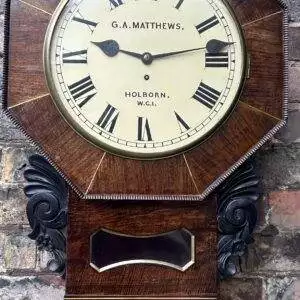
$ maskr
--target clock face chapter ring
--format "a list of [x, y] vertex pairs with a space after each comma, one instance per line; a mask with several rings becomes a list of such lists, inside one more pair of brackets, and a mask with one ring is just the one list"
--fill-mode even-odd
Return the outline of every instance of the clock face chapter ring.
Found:
[[228, 4], [221, 0], [203, 0], [183, 1], [173, 0], [159, 1], [109, 0], [96, 2], [92, 0], [71, 0], [60, 3], [51, 19], [46, 36], [44, 47], [44, 67], [48, 86], [55, 104], [64, 118], [75, 131], [88, 141], [101, 148], [116, 155], [137, 159], [158, 159], [178, 154], [197, 146], [216, 130], [228, 117], [236, 104], [245, 79], [246, 53], [244, 39], [240, 26]]

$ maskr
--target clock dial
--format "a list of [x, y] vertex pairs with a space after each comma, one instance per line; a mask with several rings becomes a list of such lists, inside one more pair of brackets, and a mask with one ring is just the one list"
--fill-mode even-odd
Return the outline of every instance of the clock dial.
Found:
[[61, 3], [51, 21], [45, 45], [45, 66], [48, 84], [55, 103], [69, 124], [87, 140], [108, 151], [119, 155], [136, 158], [159, 158], [182, 152], [198, 144], [222, 123], [234, 106], [244, 80], [245, 58], [244, 42], [240, 28], [232, 12], [222, 0], [107, 0], [100, 1], [88, 0], [71, 0]]

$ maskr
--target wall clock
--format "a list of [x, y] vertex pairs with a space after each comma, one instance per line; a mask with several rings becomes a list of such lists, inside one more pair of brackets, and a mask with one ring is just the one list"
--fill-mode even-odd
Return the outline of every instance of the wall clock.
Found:
[[[217, 221], [214, 190], [286, 122], [286, 39], [287, 18], [286, 7], [281, 1], [235, 0], [105, 0], [101, 1], [87, 0], [12, 0], [6, 2], [6, 53], [4, 106], [7, 113], [36, 144], [50, 163], [34, 158], [26, 177], [33, 183], [26, 193], [31, 197], [37, 197], [32, 203], [43, 203], [40, 186], [46, 186], [47, 194], [66, 205], [67, 188], [54, 174], [54, 167], [71, 188], [69, 192], [69, 206], [67, 290], [66, 299], [95, 299], [109, 297], [158, 297], [188, 299], [217, 299], [216, 262]], [[233, 190], [244, 193], [243, 187], [252, 177], [242, 171]], [[37, 204], [30, 211], [34, 214]]]

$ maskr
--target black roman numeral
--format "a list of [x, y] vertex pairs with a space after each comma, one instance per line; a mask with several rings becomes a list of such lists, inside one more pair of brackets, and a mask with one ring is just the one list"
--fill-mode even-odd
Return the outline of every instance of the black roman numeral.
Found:
[[200, 34], [213, 27], [217, 25], [218, 23], [219, 25], [219, 21], [216, 16], [214, 16], [210, 18], [196, 26], [196, 28]]
[[179, 9], [184, 1], [185, 0], [179, 0], [179, 1], [175, 7], [177, 9]]
[[[82, 17], [73, 17], [72, 21], [73, 19], [73, 21], [81, 23], [87, 25], [91, 32], [93, 32], [95, 26], [96, 28], [97, 24], [98, 23], [91, 21], [87, 20]], [[80, 14], [79, 11], [78, 13]]]
[[68, 86], [71, 93], [74, 99], [80, 108], [88, 102], [91, 98], [95, 96], [96, 92], [91, 92], [95, 90], [95, 88], [89, 75], [86, 77], [80, 80], [69, 86]]
[[222, 67], [228, 68], [229, 62], [229, 57], [228, 52], [222, 52], [218, 53], [206, 53], [205, 57], [206, 61], [206, 67], [211, 67], [215, 68]]
[[76, 21], [80, 23], [87, 24], [85, 25], [96, 27], [97, 25], [97, 23], [81, 18], [75, 17], [73, 17], [73, 21]]
[[138, 139], [139, 141], [143, 141], [147, 140], [148, 141], [152, 141], [152, 137], [149, 124], [148, 119], [143, 117], [138, 117]]
[[218, 100], [221, 94], [220, 92], [207, 85], [202, 82], [201, 82], [196, 92], [193, 97], [196, 100], [204, 105], [210, 109], [212, 109]]
[[83, 63], [83, 64], [87, 63], [87, 50], [79, 50], [81, 51], [70, 52], [64, 53], [63, 56], [63, 63]]
[[111, 133], [114, 131], [117, 120], [119, 116], [119, 112], [116, 108], [109, 104], [108, 105], [103, 113], [97, 123], [97, 125]]
[[180, 128], [181, 132], [181, 133], [185, 132], [185, 131], [190, 129], [190, 127], [182, 118], [178, 113], [174, 112]]
[[119, 6], [124, 4], [123, 1], [124, 0], [109, 0], [111, 7], [111, 9], [116, 8]]

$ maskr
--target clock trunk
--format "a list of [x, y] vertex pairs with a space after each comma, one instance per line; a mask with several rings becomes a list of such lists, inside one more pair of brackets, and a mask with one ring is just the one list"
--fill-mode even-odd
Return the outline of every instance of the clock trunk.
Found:
[[[83, 201], [72, 191], [69, 200], [68, 242], [67, 255], [66, 299], [185, 299], [217, 299], [218, 288], [217, 279], [217, 241], [218, 235], [216, 211], [216, 199], [212, 196], [202, 203], [182, 202], [141, 201], [139, 202]], [[141, 236], [158, 235], [183, 228], [188, 230], [195, 238], [194, 250], [195, 254], [195, 261], [185, 272], [168, 267], [143, 264], [126, 265], [100, 272], [90, 266], [91, 257], [90, 236], [101, 229], [110, 230], [132, 236]], [[122, 244], [116, 243], [115, 248], [112, 244], [111, 250], [121, 257], [124, 257]], [[103, 247], [100, 242], [96, 247]]]

